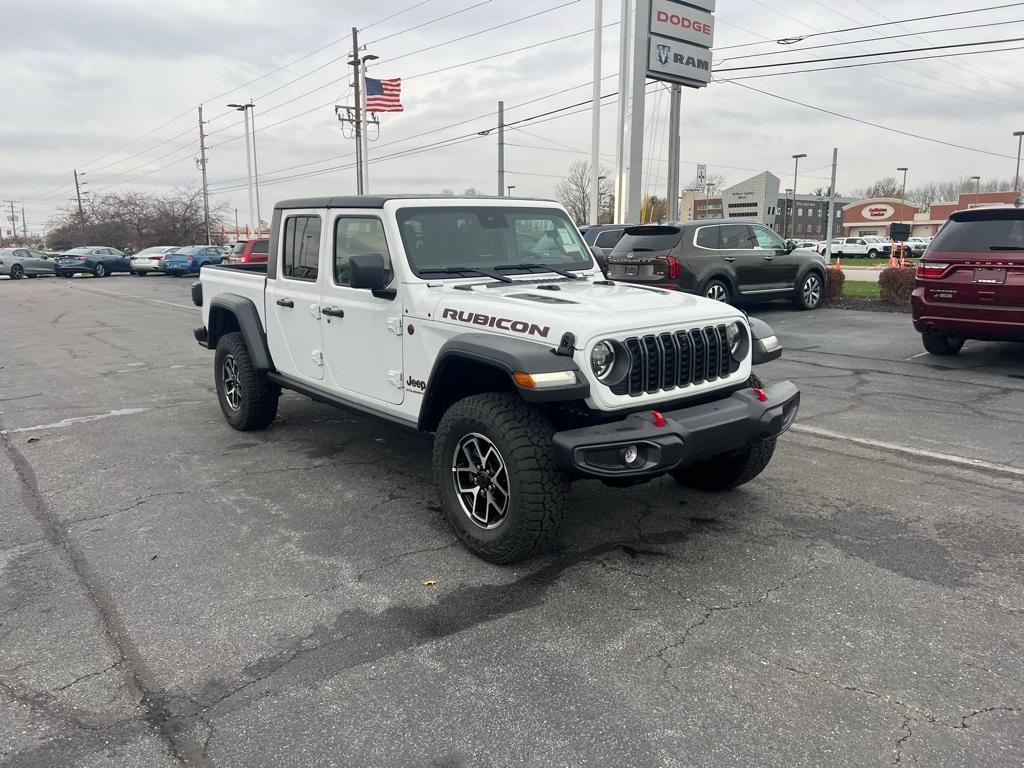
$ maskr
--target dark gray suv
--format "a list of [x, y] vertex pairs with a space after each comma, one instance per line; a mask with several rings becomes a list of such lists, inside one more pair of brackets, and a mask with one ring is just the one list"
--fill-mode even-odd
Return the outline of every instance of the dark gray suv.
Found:
[[789, 248], [781, 237], [767, 226], [753, 222], [729, 220], [704, 220], [667, 225], [643, 225], [628, 227], [608, 257], [606, 273], [610, 279], [683, 291], [731, 303], [791, 299], [801, 309], [814, 309], [820, 305], [824, 296], [825, 274], [824, 257], [811, 250]]

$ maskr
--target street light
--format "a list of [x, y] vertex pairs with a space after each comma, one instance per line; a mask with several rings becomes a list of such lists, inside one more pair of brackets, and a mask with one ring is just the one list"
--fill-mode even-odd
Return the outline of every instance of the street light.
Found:
[[507, 197], [511, 197], [511, 194], [512, 190], [516, 189], [516, 185], [507, 185]]
[[978, 203], [978, 199], [977, 199], [980, 195], [980, 176], [973, 176], [969, 179], [976, 181], [976, 204]]
[[[254, 105], [251, 101], [245, 104], [226, 104], [231, 108], [243, 112], [245, 129], [247, 169], [249, 199], [250, 221], [255, 217], [254, 233], [259, 237], [261, 230], [261, 221], [258, 184], [258, 170], [256, 166], [255, 130], [253, 114], [253, 124], [252, 135], [250, 139], [250, 110], [254, 110]], [[255, 207], [254, 204], [254, 191], [253, 176], [255, 170]]]
[[1014, 180], [1014, 191], [1019, 193], [1019, 187], [1021, 156], [1021, 151], [1022, 141], [1024, 141], [1024, 131], [1017, 131], [1012, 134], [1018, 138], [1018, 148], [1016, 170]]
[[792, 237], [792, 230], [794, 227], [793, 221], [795, 218], [795, 211], [797, 191], [797, 179], [799, 159], [808, 157], [806, 154], [793, 154], [794, 164], [794, 175], [793, 198], [793, 214], [789, 216], [790, 222], [790, 237]]
[[908, 167], [900, 167], [896, 169], [903, 173], [903, 179], [901, 193], [901, 217], [900, 221], [902, 224], [902, 218], [903, 210], [905, 206], [905, 200], [906, 182]]

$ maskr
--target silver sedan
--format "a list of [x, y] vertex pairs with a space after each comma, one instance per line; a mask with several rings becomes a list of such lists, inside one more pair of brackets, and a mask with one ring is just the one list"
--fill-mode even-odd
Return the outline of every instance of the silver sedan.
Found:
[[23, 277], [32, 278], [41, 275], [53, 276], [55, 271], [54, 261], [40, 251], [28, 248], [2, 248], [0, 252], [0, 275], [9, 275], [11, 279], [19, 279]]

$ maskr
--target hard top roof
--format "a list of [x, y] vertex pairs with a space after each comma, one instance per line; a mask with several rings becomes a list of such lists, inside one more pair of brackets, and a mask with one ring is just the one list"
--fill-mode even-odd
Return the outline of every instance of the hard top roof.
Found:
[[369, 195], [327, 196], [281, 200], [275, 204], [275, 209], [320, 208], [354, 208], [377, 209], [382, 208], [385, 203], [395, 200], [430, 200], [455, 202], [470, 201], [504, 201], [524, 203], [533, 202], [557, 202], [542, 198], [516, 198], [478, 195], [472, 196], [432, 195], [426, 194], [396, 194], [392, 195]]

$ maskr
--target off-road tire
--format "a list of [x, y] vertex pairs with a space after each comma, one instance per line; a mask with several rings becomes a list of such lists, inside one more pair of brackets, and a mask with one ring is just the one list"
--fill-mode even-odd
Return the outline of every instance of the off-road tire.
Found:
[[94, 277], [99, 278], [105, 277], [109, 274], [104, 264], [102, 263], [98, 263], [94, 266], [93, 273]]
[[20, 279], [25, 276], [24, 269], [21, 264], [12, 264], [10, 271], [10, 279], [15, 280]]
[[[433, 450], [433, 468], [443, 507], [449, 522], [464, 545], [477, 556], [492, 563], [507, 564], [523, 560], [549, 547], [557, 534], [564, 511], [569, 485], [567, 477], [555, 467], [552, 448], [553, 426], [543, 414], [514, 395], [505, 393], [486, 393], [465, 398], [452, 405], [442, 418], [435, 435]], [[466, 435], [474, 432], [482, 435], [494, 444], [506, 466], [510, 493], [504, 520], [496, 528], [486, 529], [473, 522], [460, 505], [453, 476], [453, 457], [460, 440]]]
[[[816, 309], [821, 306], [824, 297], [825, 289], [825, 280], [819, 272], [812, 270], [805, 275], [798, 286], [793, 302], [796, 307], [802, 310], [811, 310]], [[812, 290], [809, 293], [808, 284], [816, 280], [816, 299]]]
[[[229, 425], [239, 431], [262, 430], [274, 421], [277, 413], [280, 389], [267, 379], [267, 373], [254, 367], [243, 336], [239, 331], [222, 335], [216, 347], [215, 362], [215, 386], [221, 409]], [[229, 405], [225, 389], [223, 370], [228, 357], [233, 359], [237, 367], [237, 376], [241, 394], [239, 406], [235, 409]]]
[[[676, 481], [685, 486], [706, 491], [723, 491], [732, 489], [748, 482], [758, 476], [768, 465], [773, 455], [776, 443], [776, 438], [765, 440], [758, 440], [743, 453], [728, 457], [702, 462], [672, 471], [671, 474]], [[746, 387], [762, 389], [764, 386], [758, 376], [751, 374], [746, 383]]]
[[951, 337], [925, 331], [921, 334], [923, 345], [926, 351], [934, 355], [943, 356], [954, 356], [958, 354], [964, 345], [965, 339], [961, 337]]

